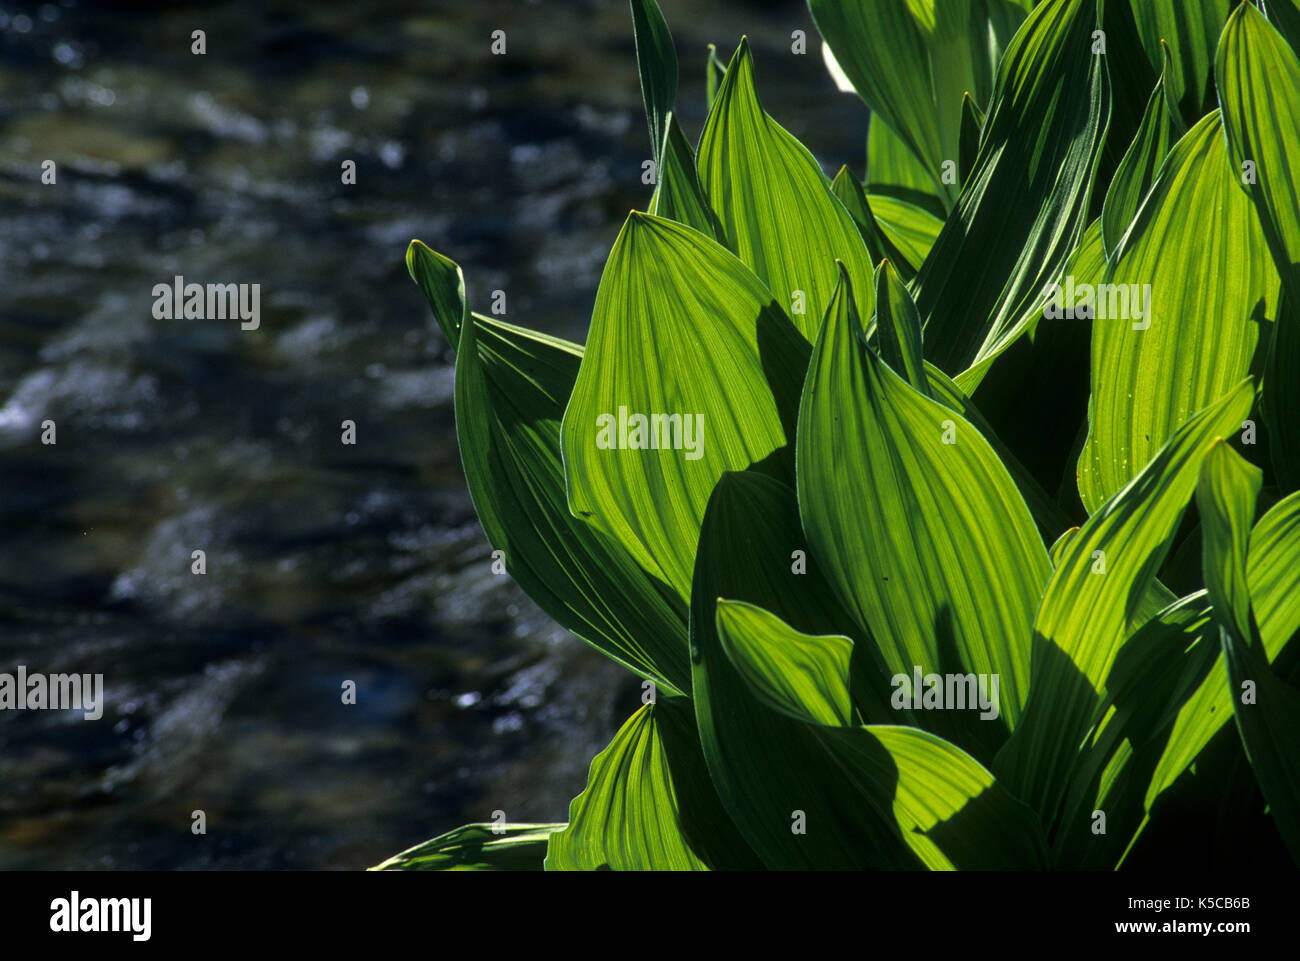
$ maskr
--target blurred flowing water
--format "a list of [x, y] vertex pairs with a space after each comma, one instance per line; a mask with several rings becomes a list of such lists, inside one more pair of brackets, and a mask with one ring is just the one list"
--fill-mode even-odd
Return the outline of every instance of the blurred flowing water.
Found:
[[[451, 403], [453, 357], [404, 267], [405, 244], [416, 236], [462, 263], [476, 308], [504, 289], [510, 321], [582, 340], [604, 259], [627, 211], [649, 200], [639, 175], [649, 149], [625, 1], [161, 4], [60, 2], [0, 7], [0, 671], [103, 673], [106, 705], [100, 721], [57, 710], [0, 712], [0, 868], [360, 868], [454, 826], [505, 811], [510, 820], [564, 820], [592, 757], [639, 702], [636, 681], [552, 623], [505, 577], [496, 577], [460, 471]], [[861, 175], [865, 110], [832, 88], [807, 9], [797, 2], [664, 3], [682, 61], [681, 115], [692, 139], [704, 123], [704, 45], [728, 52], [748, 33], [765, 106], [833, 170], [846, 161]], [[152, 288], [178, 275], [188, 282], [261, 284], [261, 327], [245, 332], [236, 320], [154, 320]], [[792, 56], [790, 33], [807, 31], [808, 55]], [[357, 445], [340, 444], [342, 420], [356, 421]], [[495, 29], [507, 31], [506, 56], [489, 52]], [[190, 573], [193, 550], [207, 552], [207, 574]], [[56, 421], [57, 445], [39, 442], [44, 420]], [[340, 164], [356, 161], [356, 185], [341, 184]], [[206, 31], [206, 55], [190, 53], [194, 29]], [[357, 704], [341, 704], [343, 681], [357, 682]], [[56, 161], [57, 183], [40, 183], [44, 160]], [[190, 832], [195, 810], [206, 813], [207, 835]]]

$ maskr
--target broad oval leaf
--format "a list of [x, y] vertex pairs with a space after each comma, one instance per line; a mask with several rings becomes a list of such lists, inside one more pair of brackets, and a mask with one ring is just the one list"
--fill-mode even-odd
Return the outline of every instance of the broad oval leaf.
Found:
[[743, 469], [783, 450], [792, 434], [794, 408], [810, 348], [756, 277], [724, 248], [694, 230], [664, 219], [633, 212], [615, 243], [600, 283], [586, 350], [561, 428], [569, 503], [574, 515], [586, 519], [620, 543], [643, 565], [688, 599], [700, 524], [712, 489], [724, 471]]
[[1117, 264], [1100, 286], [1084, 278], [1064, 288], [1060, 308], [1079, 307], [1092, 289], [1092, 388], [1089, 438], [1079, 458], [1079, 489], [1085, 507], [1091, 512], [1128, 483], [1184, 422], [1226, 393], [1250, 371], [1263, 324], [1277, 312], [1278, 281], [1256, 215], [1228, 163], [1218, 112], [1204, 118], [1173, 148], [1120, 249]]
[[755, 91], [753, 64], [747, 42], [743, 39], [731, 62], [700, 140], [697, 160], [702, 187], [719, 220], [726, 243], [770, 289], [809, 341], [815, 336], [817, 323], [827, 307], [836, 283], [835, 259], [843, 260], [869, 304], [873, 265], [865, 244], [852, 218], [831, 192], [823, 171], [808, 150], [763, 111]]
[[800, 511], [811, 546], [826, 561], [831, 585], [862, 627], [873, 634], [892, 673], [911, 674], [913, 670], [1001, 675], [1001, 713], [1014, 728], [1028, 692], [1030, 631], [1038, 599], [1051, 570], [1050, 559], [1022, 497], [988, 442], [966, 418], [908, 386], [864, 345], [845, 276], [815, 347], [800, 412], [796, 461]]

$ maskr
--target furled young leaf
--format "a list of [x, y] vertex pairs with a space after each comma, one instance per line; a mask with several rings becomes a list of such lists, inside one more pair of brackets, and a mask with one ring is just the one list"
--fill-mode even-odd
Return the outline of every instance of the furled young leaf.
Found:
[[[793, 490], [768, 477], [751, 471], [724, 474], [713, 493], [701, 532], [691, 607], [692, 696], [705, 757], [721, 801], [742, 834], [769, 869], [825, 868], [914, 868], [920, 865], [906, 845], [891, 814], [880, 811], [840, 768], [808, 725], [769, 708], [754, 695], [725, 652], [717, 632], [716, 600], [721, 597], [762, 605], [798, 631], [811, 635], [845, 634], [852, 623], [825, 582], [825, 562], [808, 545], [801, 530]], [[888, 677], [867, 636], [854, 646], [849, 689], [859, 710], [865, 717], [911, 722], [910, 711], [893, 711], [879, 693], [888, 690]], [[796, 552], [803, 552], [807, 570], [791, 560]], [[801, 820], [805, 834], [791, 831]]]
[[1118, 253], [1118, 262], [1107, 278], [1110, 288], [1098, 288], [1092, 330], [1092, 389], [1089, 439], [1079, 458], [1079, 491], [1090, 513], [1127, 483], [1185, 421], [1230, 390], [1251, 368], [1262, 324], [1276, 313], [1278, 282], [1259, 223], [1228, 162], [1218, 112], [1206, 116], [1173, 148]]
[[1263, 475], [1220, 440], [1206, 458], [1196, 496], [1202, 520], [1204, 573], [1219, 629], [1239, 733], [1275, 823], [1296, 860], [1300, 863], [1300, 693], [1273, 673], [1252, 615], [1247, 569], [1247, 551], [1250, 526]]
[[696, 172], [694, 152], [684, 137], [675, 114], [669, 114], [666, 121], [667, 133], [658, 168], [658, 183], [650, 212], [693, 228], [716, 240], [721, 240], [721, 229], [701, 190]]
[[994, 762], [993, 770], [1008, 789], [1032, 805], [1049, 827], [1056, 819], [1082, 743], [1100, 708], [1106, 680], [1129, 631], [1133, 616], [1168, 549], [1187, 502], [1195, 488], [1203, 455], [1213, 441], [1239, 425], [1254, 401], [1253, 383], [1249, 379], [1183, 426], [1131, 483], [1095, 512], [1065, 547], [1044, 595], [1036, 617], [1031, 692], [1021, 725]]
[[1005, 792], [979, 763], [954, 745], [916, 728], [887, 725], [856, 726], [849, 724], [848, 651], [851, 642], [845, 637], [814, 637], [800, 633], [757, 605], [720, 601], [716, 628], [733, 666], [758, 701], [785, 715], [804, 722], [872, 808], [896, 819], [900, 831], [922, 864], [932, 869], [1025, 869], [1043, 866], [1045, 859], [1040, 830], [1030, 810]]
[[724, 471], [744, 469], [787, 447], [793, 428], [793, 413], [810, 348], [756, 277], [725, 249], [694, 230], [664, 219], [634, 212], [625, 224], [607, 262], [597, 294], [588, 343], [561, 430], [570, 507], [577, 517], [584, 518], [622, 544], [643, 565], [688, 599], [700, 523], [713, 486]]
[[870, 303], [873, 265], [865, 244], [852, 218], [830, 191], [825, 175], [809, 151], [762, 110], [755, 91], [753, 65], [747, 42], [743, 39], [731, 62], [699, 143], [698, 163], [701, 185], [722, 227], [726, 244], [769, 288], [809, 341], [815, 336], [817, 323], [825, 310], [836, 284], [835, 259], [844, 260], [862, 295]]
[[1280, 310], [1266, 376], [1264, 410], [1270, 431], [1269, 444], [1285, 490], [1294, 490], [1300, 483], [1300, 308], [1300, 165], [1300, 60], [1296, 52], [1250, 4], [1242, 4], [1233, 12], [1222, 34], [1216, 62], [1216, 77], [1232, 164], [1256, 209], [1285, 290], [1284, 309]]
[[861, 626], [873, 634], [891, 672], [908, 674], [918, 664], [926, 671], [1000, 674], [1002, 717], [1014, 728], [1027, 693], [1030, 630], [1041, 589], [1050, 574], [1050, 561], [1023, 498], [984, 437], [968, 420], [903, 383], [860, 339], [860, 328], [845, 274], [814, 350], [800, 411], [797, 450], [800, 513], [813, 550], [826, 559], [830, 583]]
[[706, 98], [707, 108], [711, 110], [716, 98], [717, 89], [726, 73], [726, 66], [717, 55], [716, 45], [711, 43], [707, 45], [708, 55], [706, 62]]
[[922, 355], [920, 323], [915, 304], [898, 273], [886, 259], [880, 264], [875, 275], [876, 297], [876, 330], [881, 356], [896, 374], [920, 393], [928, 397], [931, 393]]
[[645, 110], [650, 129], [651, 147], [657, 165], [660, 160], [660, 151], [666, 137], [668, 115], [674, 109], [679, 73], [676, 51], [667, 23], [656, 0], [630, 0], [636, 50]]
[[1066, 529], [1049, 548], [1049, 553], [1054, 569], [1058, 567], [1063, 557], [1066, 549], [1079, 532], [1080, 528], [1076, 526]]
[[499, 824], [477, 823], [461, 827], [395, 855], [369, 870], [397, 871], [542, 870], [549, 836], [565, 828], [566, 824]]
[[1025, 328], [1020, 322], [1073, 252], [1088, 222], [1093, 180], [1109, 114], [1109, 79], [1101, 56], [1093, 53], [1096, 4], [1090, 0], [1049, 0], [1037, 7], [1015, 36], [1000, 64], [995, 92], [973, 172], [916, 281], [916, 300], [923, 322], [927, 359], [954, 376], [1001, 348]]
[[1216, 106], [1211, 72], [1216, 44], [1235, 0], [1128, 0], [1151, 68], [1159, 74], [1163, 66], [1162, 41], [1171, 47], [1173, 69], [1170, 79], [1171, 100], [1176, 104], [1185, 123], [1192, 125]]
[[1002, 0], [915, 0], [909, 4], [879, 0], [860, 3], [843, 3], [832, 0], [810, 0], [809, 8], [820, 31], [843, 70], [874, 114], [879, 114], [919, 160], [949, 208], [959, 194], [955, 178], [945, 182], [944, 163], [957, 164], [962, 94], [970, 90], [980, 104], [987, 103], [1000, 54], [1023, 17], [1023, 9]]
[[1102, 240], [1108, 261], [1113, 263], [1117, 256], [1120, 242], [1136, 215], [1170, 149], [1187, 131], [1171, 103], [1169, 86], [1172, 67], [1167, 46], [1163, 46], [1166, 66], [1148, 103], [1137, 135], [1121, 161], [1105, 198], [1101, 219]]
[[925, 256], [914, 249], [906, 255], [899, 249], [879, 225], [861, 185], [845, 166], [841, 168], [831, 184], [831, 190], [844, 206], [859, 228], [870, 255], [871, 262], [878, 265], [882, 260], [889, 259], [897, 263], [899, 271], [910, 281]]
[[568, 510], [560, 448], [560, 422], [582, 360], [581, 347], [468, 312], [460, 268], [416, 240], [408, 249], [408, 266], [445, 333], [458, 347], [455, 394], [457, 432], [469, 491], [485, 533], [494, 548], [503, 551], [506, 568], [528, 595], [559, 623], [607, 655], [673, 691], [689, 690], [685, 602], [647, 572], [616, 542], [574, 518]]
[[[1300, 553], [1300, 493], [1295, 493], [1275, 505], [1259, 522], [1250, 535], [1247, 574], [1251, 602], [1266, 658], [1274, 662], [1300, 628], [1300, 565], [1295, 562]], [[1153, 772], [1146, 795], [1146, 809], [1183, 774], [1230, 717], [1234, 706], [1225, 661], [1220, 657], [1204, 680], [1180, 710], [1167, 745]]]
[[983, 112], [968, 92], [963, 95], [960, 135], [959, 161], [960, 183], [964, 185], [968, 181], [973, 170], [979, 147], [983, 125], [986, 119]]
[[689, 705], [680, 705], [666, 699], [640, 708], [623, 726], [605, 749], [593, 759], [586, 788], [570, 805], [568, 826], [550, 836], [545, 861], [546, 870], [702, 870], [759, 866], [722, 809], [704, 766]]

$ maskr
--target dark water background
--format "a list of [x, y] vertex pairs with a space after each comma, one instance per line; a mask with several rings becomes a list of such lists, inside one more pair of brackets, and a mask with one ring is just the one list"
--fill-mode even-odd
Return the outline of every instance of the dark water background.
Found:
[[[104, 673], [106, 706], [101, 721], [57, 711], [0, 712], [0, 868], [359, 868], [499, 808], [515, 821], [563, 820], [591, 759], [639, 702], [636, 682], [543, 616], [506, 577], [496, 577], [461, 475], [452, 419], [452, 356], [403, 266], [405, 244], [416, 236], [461, 262], [476, 307], [503, 288], [511, 321], [582, 340], [604, 259], [628, 210], [649, 201], [639, 174], [649, 152], [626, 1], [116, 4], [0, 4], [0, 671]], [[764, 105], [833, 171], [844, 161], [861, 173], [866, 110], [832, 88], [807, 9], [798, 2], [663, 3], [682, 61], [680, 112], [692, 140], [703, 126], [705, 44], [728, 56], [742, 33], [750, 36]], [[151, 288], [179, 273], [192, 283], [261, 283], [261, 329], [242, 332], [237, 320], [154, 320]], [[808, 31], [808, 55], [790, 54], [791, 30]], [[357, 446], [340, 444], [341, 420], [357, 422]], [[507, 56], [489, 53], [494, 29], [507, 30]], [[207, 551], [207, 575], [190, 574], [192, 550]], [[356, 160], [357, 185], [340, 184], [342, 160]], [[191, 30], [206, 30], [207, 55], [191, 54]], [[44, 419], [57, 422], [57, 446], [39, 443]], [[57, 162], [57, 184], [39, 182], [44, 159]], [[340, 703], [345, 679], [359, 686], [356, 706]], [[202, 809], [209, 833], [191, 834], [191, 812]]]

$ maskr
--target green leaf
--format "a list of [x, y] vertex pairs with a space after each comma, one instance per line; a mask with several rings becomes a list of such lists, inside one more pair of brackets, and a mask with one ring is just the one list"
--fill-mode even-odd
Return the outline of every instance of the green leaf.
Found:
[[1252, 382], [1247, 378], [1233, 391], [1184, 425], [1130, 484], [1099, 508], [1067, 544], [1043, 595], [1034, 626], [1033, 668], [1029, 700], [1020, 726], [994, 762], [993, 770], [1007, 788], [1030, 804], [1049, 826], [1054, 823], [1089, 728], [1096, 722], [1107, 679], [1132, 626], [1133, 617], [1170, 546], [1179, 521], [1196, 484], [1202, 459], [1211, 442], [1239, 424], [1255, 400]]
[[[1047, 859], [1040, 825], [1029, 808], [1005, 790], [982, 765], [958, 747], [930, 733], [915, 728], [877, 725], [856, 729], [830, 729], [824, 734], [846, 753], [854, 747], [851, 763], [865, 772], [876, 768], [875, 783], [896, 779], [894, 813], [907, 840], [924, 864], [932, 869], [983, 870], [1030, 870], [1046, 868]], [[875, 739], [888, 753], [894, 772], [881, 764], [869, 738]]]
[[1001, 349], [1024, 329], [1026, 315], [1075, 249], [1087, 225], [1093, 182], [1109, 114], [1109, 79], [1101, 57], [1092, 53], [1096, 6], [1092, 0], [1050, 0], [1036, 7], [1014, 38], [1002, 61], [976, 165], [913, 287], [924, 328], [926, 356], [932, 363], [954, 376]]
[[605, 749], [593, 759], [586, 788], [570, 805], [568, 827], [551, 835], [545, 861], [546, 870], [699, 870], [758, 867], [758, 863], [724, 813], [704, 767], [690, 706], [663, 700], [640, 708], [623, 726]]
[[968, 91], [963, 96], [960, 135], [959, 161], [960, 183], [964, 185], [970, 178], [978, 152], [985, 116]]
[[800, 633], [773, 615], [752, 604], [720, 601], [717, 610], [717, 630], [731, 663], [757, 700], [781, 713], [805, 722], [873, 809], [892, 816], [918, 859], [932, 870], [1042, 867], [1045, 860], [1041, 834], [1031, 811], [1000, 788], [985, 768], [958, 747], [916, 728], [880, 725], [850, 726], [848, 653], [852, 642], [841, 636], [814, 637]]
[[402, 852], [369, 869], [374, 871], [501, 870], [542, 870], [550, 835], [565, 828], [565, 824], [499, 824], [477, 823], [461, 827]]
[[837, 282], [834, 260], [844, 260], [863, 297], [870, 303], [872, 266], [870, 255], [854, 221], [833, 194], [819, 165], [806, 148], [762, 111], [755, 88], [752, 60], [747, 43], [743, 39], [731, 62], [701, 138], [697, 160], [701, 184], [720, 223], [728, 247], [763, 281], [789, 312], [802, 333], [811, 342]]
[[1278, 502], [1264, 515], [1251, 533], [1248, 574], [1252, 604], [1264, 646], [1273, 660], [1300, 629], [1300, 565], [1295, 562], [1300, 553], [1300, 491]]
[[685, 139], [675, 114], [669, 114], [666, 121], [667, 133], [658, 168], [658, 184], [650, 211], [654, 215], [673, 220], [695, 229], [715, 240], [722, 239], [721, 229], [702, 192], [696, 173], [694, 152]]
[[980, 104], [987, 102], [999, 56], [1023, 16], [1023, 10], [1002, 0], [915, 0], [909, 3], [843, 3], [832, 0], [810, 0], [809, 7], [817, 26], [843, 70], [874, 114], [880, 115], [919, 160], [948, 208], [959, 194], [956, 183], [943, 183], [943, 164], [958, 162], [962, 94], [970, 90]]
[[916, 390], [929, 398], [931, 394], [922, 355], [921, 328], [915, 305], [901, 278], [889, 261], [885, 259], [878, 268], [875, 276], [876, 298], [876, 328], [881, 356], [898, 375]]
[[1270, 23], [1274, 25], [1287, 41], [1293, 50], [1300, 54], [1300, 5], [1294, 0], [1264, 0], [1262, 7]]
[[[1064, 815], [1053, 845], [1060, 863], [1086, 868], [1113, 868], [1120, 864], [1148, 821], [1143, 795], [1150, 770], [1165, 744], [1169, 726], [1181, 705], [1206, 676], [1219, 651], [1200, 636], [1212, 617], [1204, 590], [1186, 597], [1175, 600], [1139, 628], [1120, 649], [1106, 681], [1106, 698], [1100, 709], [1105, 715], [1081, 753], [1080, 762], [1071, 778]], [[1106, 835], [1093, 834], [1092, 811], [1103, 810], [1106, 815]]]
[[1050, 573], [1050, 561], [1022, 497], [984, 436], [963, 416], [907, 386], [862, 341], [846, 274], [815, 347], [800, 409], [797, 454], [800, 511], [811, 548], [827, 561], [829, 582], [859, 625], [873, 634], [891, 672], [909, 675], [917, 664], [927, 671], [1001, 675], [1001, 716], [1014, 728], [1027, 694], [1030, 629], [1043, 584]]
[[1285, 491], [1300, 487], [1300, 307], [1300, 187], [1296, 171], [1300, 169], [1300, 140], [1295, 133], [1300, 127], [1300, 59], [1279, 33], [1249, 4], [1242, 4], [1227, 21], [1218, 49], [1216, 74], [1232, 166], [1239, 175], [1256, 210], [1286, 292], [1277, 320], [1266, 373], [1263, 408], [1270, 430], [1270, 449]]
[[668, 693], [689, 690], [685, 603], [641, 567], [616, 542], [575, 519], [568, 511], [560, 449], [560, 421], [578, 373], [583, 349], [564, 341], [468, 312], [460, 268], [415, 240], [408, 249], [408, 264], [444, 331], [458, 344], [455, 391], [457, 433], [469, 491], [485, 533], [493, 547], [504, 552], [506, 568], [523, 590], [558, 623], [637, 673], [656, 680]]
[[908, 265], [919, 271], [943, 228], [943, 221], [922, 208], [895, 197], [872, 193], [867, 195], [870, 208], [885, 238], [897, 248]]
[[656, 0], [630, 0], [637, 59], [654, 160], [660, 166], [660, 151], [667, 133], [668, 114], [673, 110], [677, 91], [679, 70], [676, 52], [669, 28]]
[[[826, 584], [824, 560], [808, 546], [800, 527], [794, 491], [777, 481], [751, 471], [725, 474], [713, 493], [701, 532], [691, 609], [693, 700], [706, 762], [722, 803], [741, 832], [769, 869], [915, 868], [920, 865], [906, 845], [890, 812], [879, 810], [827, 752], [814, 729], [764, 705], [736, 670], [718, 638], [716, 604], [719, 596], [760, 605], [803, 634], [816, 635], [846, 634], [851, 621]], [[859, 637], [850, 666], [850, 689], [856, 710], [866, 718], [910, 720], [910, 711], [894, 712], [879, 694], [888, 688], [888, 677], [868, 637]], [[806, 834], [793, 833], [798, 811], [802, 813]], [[806, 569], [791, 560], [803, 551]]]
[[867, 145], [867, 189], [871, 194], [887, 195], [920, 208], [941, 223], [947, 212], [947, 207], [937, 188], [934, 178], [909, 146], [886, 124], [881, 116], [873, 113], [869, 121]]
[[[1300, 628], [1300, 566], [1294, 562], [1300, 554], [1300, 492], [1277, 503], [1257, 524], [1250, 537], [1247, 573], [1251, 602], [1266, 658], [1274, 662]], [[1193, 764], [1198, 756], [1227, 721], [1233, 709], [1225, 660], [1220, 656], [1200, 686], [1180, 709], [1167, 745], [1154, 770], [1146, 795], [1147, 810]]]
[[[1294, 860], [1300, 865], [1300, 692], [1277, 676], [1256, 647], [1249, 647], [1225, 631], [1222, 638], [1239, 734], [1272, 817]], [[1252, 703], [1245, 703], [1245, 687], [1248, 683], [1253, 693]]]
[[1279, 488], [1284, 492], [1300, 491], [1300, 298], [1284, 291], [1280, 294], [1276, 320], [1274, 324], [1264, 374], [1264, 385], [1260, 408], [1270, 438], [1269, 451]]
[[406, 259], [409, 274], [422, 291], [444, 336], [454, 348], [459, 344], [461, 326], [470, 315], [462, 270], [454, 261], [434, 251], [419, 240], [412, 240], [408, 247]]
[[914, 249], [907, 255], [903, 254], [879, 225], [861, 185], [845, 166], [841, 168], [831, 184], [831, 190], [844, 206], [857, 225], [869, 252], [871, 262], [877, 264], [886, 259], [894, 260], [907, 279], [912, 279], [925, 256]]
[[1247, 569], [1248, 535], [1263, 474], [1220, 441], [1206, 458], [1196, 496], [1203, 523], [1203, 562], [1207, 589], [1215, 611], [1233, 699], [1233, 709], [1241, 739], [1272, 816], [1295, 859], [1300, 863], [1300, 693], [1274, 675], [1252, 617]]
[[1054, 569], [1059, 567], [1062, 558], [1066, 549], [1079, 532], [1080, 528], [1076, 526], [1066, 529], [1052, 544], [1049, 549], [1049, 553]]
[[755, 697], [766, 706], [796, 718], [834, 726], [851, 725], [853, 712], [850, 692], [850, 663], [854, 641], [842, 635], [811, 636], [795, 630], [774, 615], [753, 604], [718, 599], [716, 618], [717, 634], [732, 665], [748, 685]]
[[[1090, 436], [1079, 458], [1079, 491], [1090, 513], [1126, 484], [1187, 419], [1232, 389], [1251, 368], [1262, 325], [1276, 310], [1278, 283], [1258, 221], [1229, 164], [1217, 111], [1201, 120], [1172, 150], [1118, 253], [1118, 262], [1107, 278], [1108, 288], [1098, 288], [1092, 330], [1092, 384]], [[1069, 306], [1068, 286], [1062, 299]]]
[[925, 370], [931, 396], [972, 423], [989, 443], [1021, 492], [1041, 533], [1045, 539], [1054, 535], [1070, 524], [1070, 519], [999, 437], [974, 404], [950, 377], [926, 361]]
[[1143, 46], [1152, 69], [1158, 73], [1163, 67], [1162, 41], [1170, 45], [1173, 69], [1170, 79], [1171, 97], [1186, 124], [1192, 124], [1216, 106], [1211, 75], [1215, 47], [1235, 0], [1129, 0]]
[[700, 525], [710, 493], [724, 470], [740, 470], [779, 453], [793, 435], [794, 411], [810, 348], [756, 277], [729, 252], [700, 233], [670, 221], [634, 212], [625, 224], [607, 262], [597, 294], [587, 347], [561, 430], [570, 509], [619, 542], [642, 565], [688, 599]]
[[1101, 233], [1107, 260], [1114, 263], [1121, 240], [1136, 216], [1140, 205], [1156, 178], [1157, 173], [1173, 145], [1187, 132], [1175, 109], [1171, 106], [1169, 86], [1172, 67], [1167, 46], [1162, 46], [1165, 59], [1164, 70], [1148, 103], [1137, 135], [1122, 159], [1106, 195], [1101, 216]]
[[715, 44], [710, 43], [706, 46], [709, 52], [706, 63], [706, 98], [707, 108], [711, 110], [716, 98], [717, 88], [725, 74], [727, 68], [718, 57]]
[[1196, 493], [1196, 501], [1202, 524], [1202, 562], [1205, 585], [1219, 625], [1243, 644], [1251, 644], [1253, 633], [1247, 567], [1248, 542], [1256, 504], [1262, 484], [1262, 472], [1233, 451], [1224, 441], [1219, 440], [1211, 447], [1204, 460]]

